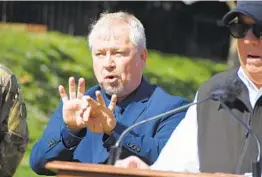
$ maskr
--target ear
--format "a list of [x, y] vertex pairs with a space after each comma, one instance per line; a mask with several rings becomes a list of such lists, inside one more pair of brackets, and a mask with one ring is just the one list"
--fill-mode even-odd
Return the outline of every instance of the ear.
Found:
[[140, 57], [142, 61], [144, 63], [144, 67], [145, 66], [148, 55], [148, 53], [147, 49], [144, 48], [141, 52]]

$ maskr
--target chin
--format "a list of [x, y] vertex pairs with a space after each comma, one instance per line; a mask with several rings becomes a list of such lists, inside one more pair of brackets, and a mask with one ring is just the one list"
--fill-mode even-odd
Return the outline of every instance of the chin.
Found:
[[257, 72], [251, 71], [253, 72], [248, 72], [248, 75], [250, 76], [248, 76], [251, 81], [256, 85], [262, 85], [262, 72]]
[[245, 66], [244, 70], [245, 69], [247, 73], [252, 74], [262, 74], [262, 67], [260, 66], [249, 65]]
[[257, 69], [259, 68], [251, 68], [253, 69], [249, 68], [251, 69], [247, 69], [248, 74], [251, 75], [258, 75], [262, 76], [262, 69], [261, 68]]
[[117, 96], [121, 95], [124, 89], [123, 87], [116, 87], [106, 86], [108, 87], [104, 87], [105, 92], [110, 95], [116, 94]]

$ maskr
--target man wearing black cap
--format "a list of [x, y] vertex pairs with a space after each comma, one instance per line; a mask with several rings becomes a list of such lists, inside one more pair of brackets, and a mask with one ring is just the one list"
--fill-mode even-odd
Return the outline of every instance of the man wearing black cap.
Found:
[[[210, 101], [190, 107], [185, 118], [176, 129], [162, 151], [157, 161], [150, 167], [151, 169], [164, 170], [196, 172], [212, 172], [237, 173], [241, 174], [252, 171], [251, 164], [256, 160], [257, 152], [256, 141], [241, 125], [237, 123], [228, 110], [224, 109], [219, 101], [210, 100]], [[209, 96], [211, 91], [217, 87], [230, 88], [237, 96], [233, 99], [226, 100], [226, 104], [233, 113], [253, 130], [257, 134], [259, 139], [262, 139], [262, 47], [262, 1], [239, 1], [236, 8], [227, 13], [223, 18], [223, 22], [229, 29], [230, 33], [237, 41], [237, 46], [240, 63], [240, 67], [227, 71], [218, 74], [202, 85], [197, 92], [195, 100], [199, 101]], [[117, 162], [116, 166], [143, 168], [150, 168], [137, 157], [130, 157]]]

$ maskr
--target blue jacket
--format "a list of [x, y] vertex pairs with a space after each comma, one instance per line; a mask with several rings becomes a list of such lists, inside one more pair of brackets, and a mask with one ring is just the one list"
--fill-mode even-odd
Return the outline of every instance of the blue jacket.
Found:
[[[110, 136], [93, 133], [84, 128], [78, 135], [74, 135], [69, 132], [65, 126], [62, 116], [62, 102], [59, 106], [51, 118], [41, 138], [36, 143], [31, 151], [30, 164], [32, 169], [39, 174], [54, 175], [54, 173], [45, 169], [44, 167], [47, 162], [52, 160], [73, 161], [92, 163], [105, 163], [109, 155], [109, 149], [116, 141], [124, 130], [131, 125], [138, 122], [160, 114], [188, 103], [188, 100], [177, 96], [171, 96], [158, 86], [152, 85], [146, 82], [143, 78], [140, 86], [131, 94], [117, 105], [114, 112], [117, 120], [117, 124]], [[122, 143], [123, 145], [122, 153], [120, 158], [124, 158], [132, 155], [136, 155], [150, 165], [154, 163], [158, 157], [160, 153], [173, 131], [184, 117], [186, 110], [185, 110], [172, 116], [162, 118], [140, 126], [136, 128], [125, 136]], [[85, 93], [95, 99], [95, 91], [100, 90], [107, 105], [110, 103], [110, 96], [106, 95], [102, 89], [98, 86], [94, 86]]]

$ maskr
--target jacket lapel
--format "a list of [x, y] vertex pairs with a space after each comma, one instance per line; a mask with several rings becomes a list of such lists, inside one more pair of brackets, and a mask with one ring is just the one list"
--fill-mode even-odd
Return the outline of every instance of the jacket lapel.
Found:
[[123, 114], [124, 119], [120, 122], [122, 122], [126, 125], [129, 126], [133, 124], [134, 124], [134, 122], [138, 119], [139, 119], [142, 114], [146, 109], [148, 104], [146, 103], [148, 103], [148, 99], [146, 99], [135, 103], [131, 103], [126, 109]]
[[141, 83], [139, 87], [129, 96], [125, 99], [123, 103], [121, 103], [122, 105], [125, 109], [122, 116], [121, 121], [123, 123], [128, 126], [129, 126], [135, 123], [143, 114], [150, 103], [150, 98], [153, 94], [156, 87], [157, 86], [151, 85], [143, 78]]
[[249, 100], [250, 100], [249, 97], [249, 93], [247, 88], [245, 84], [241, 81], [239, 77], [236, 78], [240, 81], [240, 83], [241, 91], [237, 98], [244, 103], [244, 105], [249, 109], [247, 110], [252, 111], [252, 106]]
[[[124, 112], [122, 116], [123, 119], [122, 119], [119, 121], [127, 127], [128, 127], [134, 123], [142, 114], [146, 109], [147, 107], [147, 101], [149, 100], [141, 100], [141, 101], [137, 103], [133, 103], [130, 105], [128, 107]], [[108, 153], [106, 148], [103, 145], [103, 143], [101, 139], [101, 141], [97, 141], [97, 139], [101, 138], [102, 139], [102, 136], [100, 135], [99, 134], [94, 136], [101, 136], [101, 137], [94, 138], [93, 143], [96, 144], [95, 148], [99, 148], [97, 149], [93, 149], [93, 152], [97, 152], [96, 156], [98, 156], [95, 158], [93, 158], [99, 160], [95, 163], [104, 163], [108, 157], [109, 153]]]
[[[131, 94], [128, 97], [118, 104], [118, 106], [120, 106], [125, 109], [124, 110], [122, 114], [120, 119], [118, 121], [122, 124], [128, 127], [133, 124], [138, 120], [140, 119], [143, 114], [150, 103], [150, 99], [149, 99], [152, 95], [156, 87], [157, 86], [151, 85], [143, 78], [141, 83], [139, 87]], [[107, 149], [103, 147], [103, 143], [101, 139], [101, 142], [93, 142], [98, 145], [96, 146], [101, 146], [102, 148], [98, 150], [93, 149], [98, 152], [96, 155], [101, 163], [108, 158], [108, 154]], [[103, 94], [104, 99], [107, 105], [109, 104], [111, 98], [107, 98], [105, 94]]]

